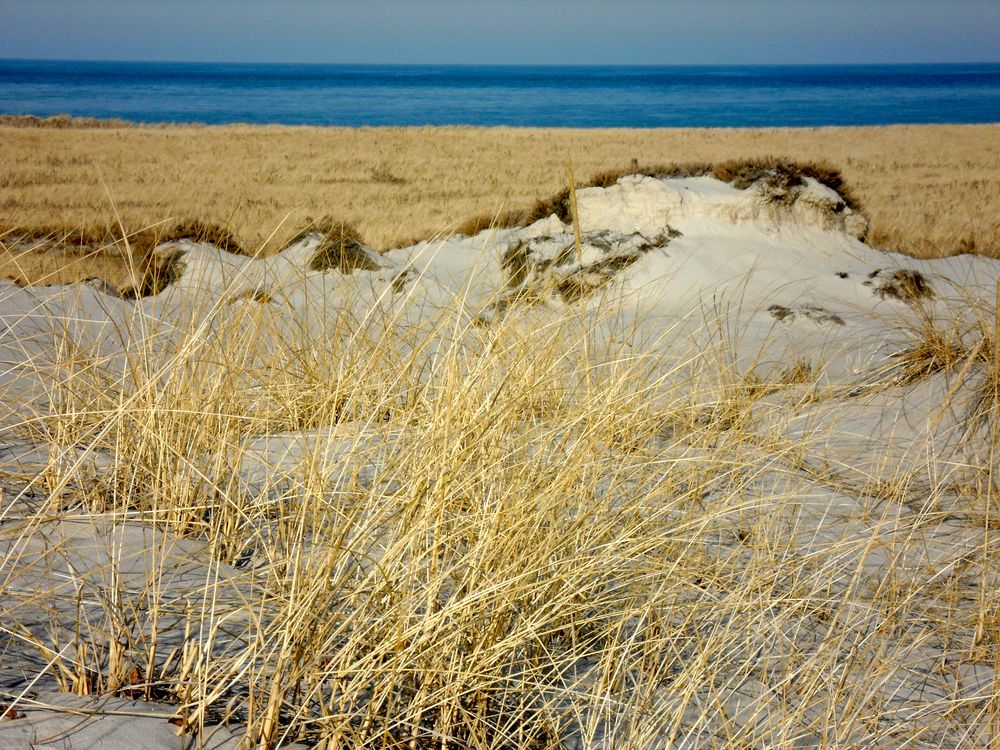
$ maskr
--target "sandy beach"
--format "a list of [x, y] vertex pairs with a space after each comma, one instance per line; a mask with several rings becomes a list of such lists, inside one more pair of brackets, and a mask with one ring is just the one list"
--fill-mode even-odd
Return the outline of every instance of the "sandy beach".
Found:
[[[597, 173], [637, 165], [720, 161], [772, 156], [830, 164], [840, 170], [871, 223], [871, 245], [920, 257], [939, 257], [964, 252], [1000, 256], [1000, 126], [896, 126], [859, 128], [600, 130], [484, 128], [333, 128], [245, 126], [193, 127], [14, 127], [9, 120], [0, 127], [0, 226], [61, 238], [79, 229], [95, 237], [121, 226], [129, 233], [195, 220], [228, 227], [249, 252], [274, 252], [311, 221], [326, 217], [353, 224], [370, 245], [382, 251], [432, 236], [447, 237], [471, 217], [521, 208], [566, 187], [568, 163], [581, 183]], [[33, 279], [68, 280], [86, 271], [58, 272], [72, 257], [21, 260]], [[17, 264], [5, 253], [4, 275], [17, 276]], [[113, 276], [117, 259], [104, 260]]]

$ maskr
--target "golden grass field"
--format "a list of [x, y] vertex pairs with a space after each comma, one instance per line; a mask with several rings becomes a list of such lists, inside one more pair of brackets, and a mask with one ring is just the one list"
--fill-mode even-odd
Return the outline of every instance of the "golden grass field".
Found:
[[[368, 243], [382, 250], [439, 234], [447, 236], [471, 216], [519, 208], [566, 186], [568, 161], [580, 182], [603, 170], [670, 162], [713, 162], [778, 155], [801, 161], [825, 161], [840, 169], [873, 225], [869, 241], [876, 246], [924, 257], [974, 252], [1000, 258], [1000, 125], [781, 129], [535, 129], [451, 127], [435, 128], [334, 128], [258, 126], [125, 126], [113, 123], [59, 121], [64, 127], [24, 127], [36, 121], [6, 118], [0, 128], [0, 227], [62, 236], [79, 229], [95, 237], [120, 223], [129, 233], [192, 219], [229, 227], [248, 251], [270, 253], [310, 221], [329, 216], [356, 225]], [[0, 275], [52, 281], [67, 280], [65, 266], [81, 253], [34, 253], [13, 258], [9, 233]], [[70, 277], [114, 271], [122, 259], [107, 252], [103, 258], [88, 257]]]

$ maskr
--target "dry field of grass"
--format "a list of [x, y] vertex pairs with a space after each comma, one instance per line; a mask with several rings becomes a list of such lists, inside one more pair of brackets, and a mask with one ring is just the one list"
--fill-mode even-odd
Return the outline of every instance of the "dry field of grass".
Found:
[[[120, 223], [130, 233], [196, 219], [230, 228], [249, 252], [272, 252], [310, 221], [330, 216], [354, 224], [369, 243], [381, 250], [431, 236], [451, 233], [471, 216], [520, 208], [565, 187], [567, 162], [572, 162], [578, 179], [636, 163], [707, 162], [778, 155], [801, 161], [825, 161], [840, 169], [873, 225], [870, 242], [879, 247], [927, 257], [973, 252], [1000, 257], [1000, 126], [901, 126], [866, 128], [589, 130], [489, 128], [339, 128], [239, 126], [99, 127], [85, 121], [82, 127], [19, 127], [0, 123], [0, 227], [53, 233], [58, 237], [80, 230], [94, 238]], [[120, 271], [123, 261], [113, 253], [95, 259], [92, 254], [62, 250], [15, 257], [6, 249], [0, 275], [52, 281]]]

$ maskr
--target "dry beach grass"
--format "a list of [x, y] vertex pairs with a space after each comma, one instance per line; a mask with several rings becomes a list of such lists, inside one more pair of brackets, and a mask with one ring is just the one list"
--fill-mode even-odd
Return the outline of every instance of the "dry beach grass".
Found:
[[[43, 676], [71, 695], [166, 702], [181, 742], [196, 744], [227, 723], [241, 731], [243, 750], [299, 743], [322, 748], [453, 749], [987, 747], [1000, 739], [1000, 633], [997, 457], [1000, 449], [1000, 326], [993, 293], [929, 312], [951, 292], [943, 283], [890, 272], [895, 351], [880, 367], [830, 381], [818, 348], [777, 360], [737, 357], [740, 310], [719, 303], [693, 333], [668, 326], [657, 334], [670, 356], [652, 355], [635, 329], [619, 322], [609, 286], [585, 303], [545, 308], [531, 293], [513, 297], [518, 313], [482, 321], [467, 310], [468, 288], [435, 305], [414, 281], [374, 288], [374, 274], [340, 266], [353, 239], [344, 226], [331, 225], [295, 284], [334, 284], [325, 305], [292, 305], [295, 283], [238, 294], [236, 273], [219, 296], [185, 296], [165, 321], [154, 297], [134, 302], [97, 295], [115, 325], [88, 339], [89, 316], [68, 320], [40, 301], [48, 290], [3, 288], [38, 307], [6, 317], [5, 369], [42, 386], [3, 401], [5, 445], [42, 446], [15, 476], [0, 515], [0, 632], [22, 673], [0, 672], [0, 706], [22, 712], [52, 699], [37, 692]], [[865, 443], [872, 464], [853, 463], [841, 449], [859, 427], [841, 425], [840, 411], [871, 413], [869, 427], [889, 418], [885, 404], [940, 376], [948, 391], [911, 419], [919, 424], [945, 412], [970, 387], [976, 395], [958, 421], [967, 451], [959, 468], [930, 449], [907, 468]], [[803, 410], [829, 407], [836, 420], [789, 431]], [[526, 275], [511, 263], [508, 282]]]
[[[654, 747], [685, 736], [712, 747], [855, 747], [860, 742], [980, 745], [1000, 724], [996, 695], [971, 699], [942, 673], [996, 663], [1000, 629], [995, 598], [978, 594], [998, 562], [998, 548], [989, 542], [997, 514], [987, 473], [955, 507], [952, 489], [904, 476], [888, 486], [875, 476], [855, 486], [810, 464], [810, 450], [758, 432], [749, 414], [761, 397], [811, 387], [809, 376], [761, 383], [730, 367], [722, 350], [692, 354], [689, 387], [665, 391], [640, 358], [618, 356], [579, 373], [588, 333], [572, 322], [530, 337], [501, 327], [477, 343], [467, 338], [429, 360], [424, 349], [437, 336], [459, 334], [449, 314], [401, 343], [387, 320], [357, 321], [333, 313], [335, 335], [318, 340], [270, 330], [264, 303], [243, 323], [208, 336], [193, 328], [174, 351], [132, 350], [128, 382], [115, 385], [94, 353], [64, 349], [54, 402], [29, 423], [53, 457], [35, 482], [46, 501], [21, 500], [6, 510], [5, 534], [19, 540], [3, 557], [4, 628], [36, 653], [68, 693], [152, 698], [174, 704], [180, 730], [197, 734], [223, 721], [249, 725], [244, 747], [268, 748], [295, 739], [328, 747], [555, 748], [572, 730], [584, 748], [612, 735], [614, 747]], [[331, 437], [250, 494], [234, 469], [253, 453], [245, 436], [332, 425]], [[832, 532], [797, 554], [801, 497], [819, 487], [863, 496], [871, 537]], [[948, 561], [924, 559], [911, 545], [953, 517], [977, 542]], [[930, 685], [915, 714], [899, 715], [892, 698], [907, 670], [923, 675], [922, 647], [939, 643], [939, 664], [920, 678]], [[265, 339], [293, 354], [286, 372], [261, 372], [257, 363]], [[33, 570], [68, 567], [79, 571], [73, 580], [42, 591], [30, 585]], [[75, 556], [82, 541], [102, 551], [103, 565], [87, 570]], [[73, 446], [113, 456], [96, 475]], [[156, 529], [144, 551], [131, 546], [140, 521]], [[870, 565], [878, 556], [898, 557], [887, 580]], [[48, 611], [45, 623], [30, 620], [41, 593]], [[374, 476], [364, 466], [376, 455], [388, 458]], [[174, 581], [184, 566], [196, 568], [184, 588]], [[77, 542], [58, 541], [74, 523]], [[199, 542], [179, 549], [175, 534]]]
[[[34, 281], [59, 281], [99, 274], [121, 277], [127, 264], [122, 246], [99, 257], [80, 249], [120, 235], [119, 221], [130, 236], [149, 236], [194, 221], [228, 228], [248, 252], [272, 253], [312, 221], [330, 217], [353, 224], [370, 244], [383, 250], [433, 235], [448, 236], [472, 217], [522, 209], [566, 187], [566, 164], [571, 161], [581, 181], [608, 170], [627, 170], [632, 165], [678, 162], [716, 162], [781, 155], [801, 162], [828, 162], [841, 171], [872, 223], [872, 244], [925, 258], [970, 251], [995, 257], [1000, 254], [1000, 125], [782, 129], [549, 130], [500, 128], [335, 128], [224, 126], [131, 127], [117, 123], [59, 120], [44, 128], [30, 120], [9, 119], [0, 125], [0, 227], [8, 229], [0, 275]], [[42, 251], [11, 252], [12, 238], [26, 234], [60, 242], [44, 242]], [[54, 256], [49, 251], [53, 244], [78, 246]]]

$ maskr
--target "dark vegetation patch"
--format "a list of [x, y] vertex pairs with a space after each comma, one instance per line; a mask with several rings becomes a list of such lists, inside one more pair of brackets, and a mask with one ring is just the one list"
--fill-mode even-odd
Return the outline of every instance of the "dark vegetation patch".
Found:
[[846, 206], [854, 210], [860, 210], [860, 205], [852, 194], [843, 176], [837, 168], [826, 162], [797, 162], [784, 157], [763, 157], [751, 159], [732, 160], [716, 163], [699, 162], [679, 163], [633, 169], [607, 171], [595, 176], [587, 186], [607, 187], [614, 184], [622, 177], [631, 174], [639, 174], [660, 179], [684, 177], [712, 176], [721, 181], [729, 183], [738, 189], [745, 189], [764, 178], [771, 185], [788, 188], [804, 184], [804, 177], [810, 177], [840, 194]]
[[765, 160], [753, 161], [727, 162], [717, 165], [713, 170], [713, 176], [722, 181], [730, 184], [743, 191], [759, 181], [770, 196], [776, 199], [780, 197], [786, 202], [791, 202], [794, 198], [794, 189], [804, 184], [803, 174], [796, 165], [780, 161]]
[[970, 235], [960, 239], [958, 247], [958, 254], [975, 254], [977, 249], [975, 236]]
[[574, 257], [575, 248], [573, 244], [568, 244], [558, 252], [554, 258], [548, 259], [535, 259], [531, 252], [532, 240], [517, 243], [505, 250], [501, 257], [501, 267], [507, 275], [506, 288], [513, 290], [521, 288], [527, 280], [530, 272], [541, 275], [546, 273], [551, 267], [568, 265]]
[[641, 166], [634, 162], [628, 168], [608, 170], [594, 175], [585, 187], [611, 187], [622, 177], [633, 175], [647, 176], [659, 179], [705, 176], [712, 174], [713, 164], [706, 162], [688, 162]]
[[195, 220], [187, 220], [174, 225], [157, 243], [186, 239], [202, 243], [207, 243], [227, 252], [240, 255], [249, 255], [233, 232], [227, 227]]
[[285, 246], [283, 250], [314, 234], [319, 235], [321, 239], [319, 247], [309, 262], [310, 270], [322, 272], [334, 269], [347, 276], [356, 270], [374, 271], [381, 267], [374, 259], [374, 252], [366, 248], [359, 233], [352, 225], [338, 221], [324, 220], [311, 225], [294, 236]]
[[590, 279], [577, 276], [569, 276], [558, 282], [555, 287], [556, 291], [563, 300], [571, 303], [584, 299], [602, 286], [606, 285], [610, 280], [610, 276], [598, 276], [595, 283]]
[[[906, 269], [901, 269], [893, 272], [889, 277], [884, 279], [874, 288], [873, 293], [884, 299], [890, 297], [908, 303], [923, 299], [932, 299], [934, 295], [933, 289], [925, 276], [918, 271]], [[877, 271], [874, 276], [879, 276]]]
[[141, 258], [149, 253], [159, 244], [184, 239], [211, 244], [225, 251], [235, 254], [247, 255], [237, 236], [225, 226], [195, 219], [181, 221], [124, 233], [118, 225], [92, 225], [88, 227], [67, 228], [54, 226], [23, 227], [13, 226], [0, 227], [0, 241], [9, 246], [34, 245], [57, 249], [111, 251], [122, 253], [129, 252], [132, 256]]
[[151, 253], [145, 256], [142, 263], [139, 276], [140, 280], [137, 286], [121, 290], [120, 295], [122, 299], [135, 300], [158, 294], [179, 279], [183, 273], [185, 265], [182, 260], [184, 252], [179, 250], [163, 256], [157, 256]]
[[859, 205], [838, 169], [826, 162], [809, 162], [799, 163], [783, 157], [763, 157], [765, 158], [726, 161], [714, 166], [712, 172], [717, 179], [728, 182], [738, 189], [745, 189], [761, 179], [765, 179], [770, 183], [784, 187], [792, 187], [803, 184], [806, 176], [830, 188], [839, 194], [847, 207], [858, 211]]
[[371, 181], [382, 184], [401, 185], [406, 184], [407, 180], [393, 172], [391, 167], [388, 162], [382, 161], [375, 165], [372, 169], [370, 176]]
[[73, 128], [94, 128], [157, 127], [157, 125], [147, 125], [118, 118], [101, 119], [90, 117], [78, 117], [65, 114], [52, 115], [54, 116], [42, 117], [31, 115], [0, 115], [0, 126], [8, 127], [66, 129]]
[[793, 320], [798, 314], [818, 324], [833, 324], [842, 326], [846, 325], [845, 321], [838, 315], [816, 305], [805, 305], [795, 309], [781, 305], [775, 304], [768, 307], [768, 311], [777, 321]]
[[520, 211], [508, 211], [498, 214], [484, 213], [471, 217], [460, 224], [456, 229], [456, 234], [467, 236], [474, 236], [485, 230], [492, 229], [501, 229], [519, 226], [522, 216]]
[[794, 311], [787, 307], [775, 304], [768, 307], [768, 311], [773, 317], [779, 321], [783, 321], [788, 318], [794, 319], [795, 314]]
[[825, 324], [830, 323], [836, 325], [842, 326], [846, 325], [845, 321], [838, 315], [818, 306], [806, 305], [801, 310], [802, 314], [809, 319], [819, 324]]
[[518, 242], [507, 248], [501, 256], [501, 268], [506, 273], [505, 296], [491, 309], [495, 312], [504, 312], [512, 301], [527, 302], [540, 302], [553, 293], [568, 303], [580, 301], [608, 284], [620, 273], [635, 263], [646, 253], [654, 248], [663, 247], [681, 233], [671, 229], [651, 239], [639, 234], [623, 235], [606, 231], [584, 233], [582, 245], [602, 251], [601, 258], [578, 266], [575, 241], [568, 238], [554, 252], [538, 253], [538, 243], [559, 242], [557, 237], [534, 238]]
[[17, 286], [22, 288], [29, 285], [30, 281], [23, 276], [19, 274], [15, 275], [11, 274], [5, 277], [5, 279], [13, 283]]
[[392, 293], [398, 294], [403, 292], [414, 274], [413, 273], [412, 269], [404, 269], [393, 277], [391, 284]]
[[92, 248], [121, 241], [121, 235], [114, 236], [109, 227], [65, 228], [43, 225], [24, 227], [7, 225], [0, 228], [0, 239], [7, 246], [34, 244], [54, 244], [68, 249], [81, 248]]

